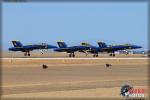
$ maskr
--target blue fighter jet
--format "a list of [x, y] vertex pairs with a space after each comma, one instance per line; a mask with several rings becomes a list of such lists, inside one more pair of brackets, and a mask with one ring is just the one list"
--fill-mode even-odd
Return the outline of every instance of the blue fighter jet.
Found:
[[[94, 46], [90, 44], [85, 42], [82, 42], [81, 45], [84, 46], [88, 48], [88, 50], [83, 51], [83, 53], [85, 53], [86, 55], [87, 56], [90, 53], [93, 54], [93, 57], [98, 57], [98, 53], [101, 52], [101, 48], [100, 47]], [[81, 52], [82, 52], [82, 51]]]
[[[12, 43], [14, 47], [9, 48], [8, 50], [11, 51], [19, 51], [24, 52], [24, 56], [30, 56], [30, 51], [34, 50], [38, 50], [49, 49], [58, 48], [56, 46], [45, 44], [47, 43], [38, 44], [28, 45], [24, 45], [19, 41], [12, 41]], [[42, 54], [43, 54], [43, 53], [42, 52]]]
[[117, 45], [113, 45], [107, 46], [106, 43], [102, 42], [98, 42], [99, 47], [93, 46], [87, 43], [82, 43], [80, 44], [86, 46], [90, 49], [86, 52], [88, 52], [93, 54], [93, 57], [98, 57], [98, 53], [101, 52], [105, 52], [110, 53], [110, 56], [115, 56], [115, 51], [123, 50], [127, 50], [136, 49], [143, 48], [140, 46], [128, 44]]
[[78, 46], [72, 46], [68, 47], [65, 42], [61, 41], [58, 41], [57, 43], [59, 47], [59, 48], [54, 49], [54, 51], [59, 52], [64, 52], [69, 53], [69, 57], [75, 57], [75, 54], [74, 53], [78, 51], [81, 52], [85, 52], [83, 51], [90, 49], [88, 47], [80, 45]]
[[138, 49], [142, 48], [142, 46], [135, 45], [129, 44], [113, 45], [107, 46], [106, 43], [102, 42], [98, 42], [99, 47], [103, 49], [100, 51], [110, 53], [110, 56], [115, 56], [115, 51], [125, 50]]

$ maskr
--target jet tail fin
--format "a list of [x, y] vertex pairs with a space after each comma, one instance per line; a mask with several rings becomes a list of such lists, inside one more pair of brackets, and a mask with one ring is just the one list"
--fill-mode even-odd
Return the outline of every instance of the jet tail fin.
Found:
[[23, 46], [21, 42], [19, 41], [12, 41], [13, 46], [16, 47], [22, 47]]
[[61, 48], [67, 48], [67, 44], [63, 41], [58, 41], [57, 43], [60, 49]]
[[97, 42], [100, 48], [107, 48], [107, 44], [103, 42]]

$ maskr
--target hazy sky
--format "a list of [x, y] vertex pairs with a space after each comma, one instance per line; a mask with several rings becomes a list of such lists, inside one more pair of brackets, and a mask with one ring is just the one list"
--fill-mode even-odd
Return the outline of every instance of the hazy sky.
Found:
[[117, 44], [124, 43], [130, 43], [140, 45], [147, 49], [147, 36], [148, 20], [147, 7], [147, 3], [137, 2], [108, 2], [48, 2], [44, 3], [38, 2], [40, 3], [3, 3], [3, 28], [2, 37], [3, 49], [7, 49], [13, 45], [9, 42], [12, 40], [20, 40], [23, 44], [45, 42], [50, 44], [57, 45], [55, 41], [62, 40], [66, 41], [68, 45], [77, 45], [81, 42], [89, 42], [94, 45], [98, 45], [95, 43], [98, 41], [104, 41], [109, 44], [113, 43]]

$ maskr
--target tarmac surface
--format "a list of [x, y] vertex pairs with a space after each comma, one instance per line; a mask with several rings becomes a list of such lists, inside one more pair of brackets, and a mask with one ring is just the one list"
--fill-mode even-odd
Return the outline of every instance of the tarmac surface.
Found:
[[[8, 59], [2, 60], [2, 95], [3, 99], [6, 98], [124, 98], [120, 94], [121, 85], [122, 86], [125, 84], [129, 84], [137, 88], [141, 88], [148, 89], [148, 64], [147, 59], [138, 60], [134, 59], [127, 60], [121, 59], [122, 60], [114, 59], [92, 59], [94, 60], [87, 59], [83, 59], [74, 60], [76, 59], [67, 60], [69, 59], [63, 60], [59, 59], [55, 60], [45, 59], [38, 60], [33, 58], [33, 60], [29, 60], [25, 61], [23, 58], [22, 60]], [[43, 69], [42, 64], [46, 64], [49, 68]], [[106, 63], [113, 64], [109, 67], [106, 67]]]
[[[5, 58], [70, 58], [68, 53], [63, 52], [59, 53], [61, 52], [50, 52], [46, 51], [48, 52], [44, 51], [42, 55], [39, 51], [33, 51], [35, 52], [30, 52], [31, 56], [24, 56], [24, 53], [22, 52], [2, 52], [2, 57]], [[133, 58], [134, 56], [134, 58], [139, 57], [145, 58], [146, 56], [143, 54], [127, 54], [129, 55], [123, 54], [116, 54], [115, 58]], [[75, 58], [93, 58], [93, 54], [88, 54], [87, 57], [85, 53], [75, 52], [75, 56], [76, 54]], [[107, 53], [99, 53], [99, 57], [97, 58], [105, 58], [109, 57], [114, 58], [114, 57], [109, 56], [109, 54]]]

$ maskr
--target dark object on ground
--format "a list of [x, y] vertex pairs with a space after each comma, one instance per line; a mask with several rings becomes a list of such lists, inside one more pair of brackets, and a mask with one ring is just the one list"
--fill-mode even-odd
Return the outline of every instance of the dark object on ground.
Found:
[[41, 66], [43, 66], [43, 70], [44, 69], [48, 68], [48, 66], [44, 64]]
[[107, 67], [113, 66], [110, 64], [106, 64], [106, 68]]

